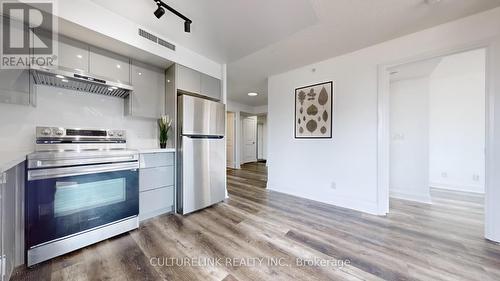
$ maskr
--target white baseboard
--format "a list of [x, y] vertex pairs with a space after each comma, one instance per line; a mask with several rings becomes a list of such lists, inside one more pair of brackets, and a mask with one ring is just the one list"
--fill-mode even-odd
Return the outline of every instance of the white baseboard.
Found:
[[432, 204], [432, 202], [430, 194], [420, 194], [407, 192], [406, 190], [398, 189], [390, 189], [390, 197], [400, 199], [417, 202], [427, 204]]
[[434, 182], [429, 184], [431, 188], [435, 188], [448, 190], [473, 193], [481, 194], [485, 194], [484, 187], [478, 186], [454, 185], [442, 183], [438, 183]]
[[344, 208], [362, 212], [374, 215], [380, 216], [384, 216], [387, 214], [380, 214], [378, 206], [376, 202], [371, 202], [358, 200], [351, 198], [341, 197], [337, 197], [332, 200], [325, 200], [324, 198], [320, 198], [303, 194], [299, 194], [295, 192], [286, 190], [282, 190], [271, 187], [273, 186], [268, 182], [267, 189], [276, 192], [294, 196], [296, 197], [303, 198], [319, 202]]

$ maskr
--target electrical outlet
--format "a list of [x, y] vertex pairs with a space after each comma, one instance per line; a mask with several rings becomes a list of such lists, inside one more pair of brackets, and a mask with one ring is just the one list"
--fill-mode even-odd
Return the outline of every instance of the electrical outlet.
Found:
[[336, 183], [337, 182], [332, 182], [330, 187], [332, 188], [330, 189], [336, 189], [337, 188]]
[[447, 172], [442, 172], [441, 175], [442, 178], [447, 178], [448, 176]]

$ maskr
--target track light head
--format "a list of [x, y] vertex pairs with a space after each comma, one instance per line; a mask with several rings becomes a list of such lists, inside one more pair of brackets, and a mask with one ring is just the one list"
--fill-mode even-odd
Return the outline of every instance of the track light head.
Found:
[[154, 12], [154, 14], [159, 20], [165, 13], [165, 9], [179, 17], [184, 20], [184, 30], [187, 34], [191, 32], [191, 28], [190, 27], [192, 23], [192, 21], [188, 18], [179, 12], [163, 2], [162, 0], [154, 0], [158, 7]]
[[158, 8], [155, 10], [154, 15], [159, 19], [165, 14], [165, 10], [158, 4]]

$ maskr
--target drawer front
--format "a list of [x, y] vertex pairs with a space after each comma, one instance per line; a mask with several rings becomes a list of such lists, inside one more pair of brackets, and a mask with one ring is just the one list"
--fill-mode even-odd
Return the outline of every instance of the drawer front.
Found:
[[174, 164], [174, 153], [149, 153], [147, 154], [141, 154], [140, 157], [140, 168], [150, 168], [166, 166], [173, 166]]
[[173, 211], [174, 205], [173, 207], [174, 190], [173, 186], [151, 190], [145, 191], [140, 193], [140, 206], [139, 219], [142, 220], [148, 219], [159, 215]]
[[140, 173], [139, 181], [140, 191], [144, 191], [166, 186], [174, 186], [174, 170], [173, 166], [163, 166], [165, 167], [148, 168], [144, 169], [140, 169], [139, 175]]

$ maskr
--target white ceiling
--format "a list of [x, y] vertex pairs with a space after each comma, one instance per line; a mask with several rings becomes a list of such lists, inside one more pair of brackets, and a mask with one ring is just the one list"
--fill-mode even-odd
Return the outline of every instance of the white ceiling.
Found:
[[[164, 1], [193, 20], [192, 33], [183, 33], [183, 21], [168, 12], [165, 16], [158, 20], [152, 14], [156, 7], [154, 0], [92, 0], [92, 1], [133, 21], [156, 33], [221, 63], [228, 63], [228, 98], [234, 101], [254, 106], [267, 104], [267, 76], [279, 73], [388, 40], [492, 8], [500, 6], [500, 0], [308, 0], [168, 0]], [[258, 92], [260, 96], [254, 97], [246, 96], [248, 92]], [[436, 4], [429, 5], [429, 1]]]
[[[192, 20], [191, 33], [184, 33], [184, 21], [168, 11], [158, 20], [153, 14], [157, 6], [153, 0], [90, 0], [93, 2], [145, 27], [151, 31], [218, 62], [227, 63], [238, 59], [254, 52], [270, 44], [285, 38], [299, 30], [317, 22], [316, 15], [308, 0], [162, 0], [167, 4]], [[289, 5], [292, 1], [294, 5]]]

